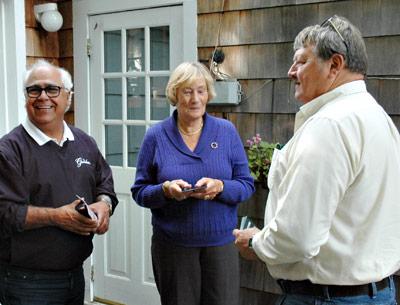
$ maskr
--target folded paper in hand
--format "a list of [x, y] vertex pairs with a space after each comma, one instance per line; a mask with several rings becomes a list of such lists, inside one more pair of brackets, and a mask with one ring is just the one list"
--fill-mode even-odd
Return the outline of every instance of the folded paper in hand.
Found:
[[250, 218], [251, 217], [245, 216], [243, 218], [242, 216], [240, 227], [241, 230], [247, 229], [253, 227], [255, 227], [255, 225]]

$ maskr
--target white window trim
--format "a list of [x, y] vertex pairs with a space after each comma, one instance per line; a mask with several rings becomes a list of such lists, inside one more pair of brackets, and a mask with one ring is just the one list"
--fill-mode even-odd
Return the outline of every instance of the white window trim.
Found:
[[26, 65], [25, 23], [25, 7], [24, 0], [18, 0], [12, 1], [4, 0], [0, 0], [0, 93], [0, 137], [8, 132], [24, 120], [26, 116], [26, 112], [24, 107], [25, 101], [23, 90], [23, 77]]
[[111, 1], [107, 0], [73, 0], [73, 17], [74, 70], [75, 111], [75, 125], [91, 135], [90, 119], [91, 121], [90, 108], [89, 57], [86, 55], [87, 41], [89, 34], [88, 23], [89, 25], [89, 16], [99, 14], [139, 9], [144, 9], [154, 7], [176, 5], [183, 5], [183, 27], [184, 31], [183, 36], [184, 46], [183, 51], [183, 61], [193, 61], [197, 60], [197, 0], [155, 0], [139, 1], [115, 0]]

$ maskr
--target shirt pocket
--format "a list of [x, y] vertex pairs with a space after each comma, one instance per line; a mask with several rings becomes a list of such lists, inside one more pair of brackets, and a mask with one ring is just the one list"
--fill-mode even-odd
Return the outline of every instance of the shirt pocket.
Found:
[[275, 149], [273, 154], [270, 168], [268, 176], [268, 186], [269, 190], [274, 190], [280, 183], [281, 182], [284, 171], [284, 155], [282, 150], [276, 149]]

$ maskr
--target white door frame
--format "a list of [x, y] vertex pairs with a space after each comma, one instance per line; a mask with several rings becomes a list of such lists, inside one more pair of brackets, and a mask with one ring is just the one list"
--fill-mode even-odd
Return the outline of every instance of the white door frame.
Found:
[[197, 60], [197, 0], [95, 0], [73, 0], [73, 34], [74, 56], [74, 80], [75, 102], [75, 125], [91, 135], [90, 124], [90, 102], [89, 61], [87, 54], [87, 40], [89, 36], [89, 30], [88, 26], [89, 20], [89, 16], [93, 15], [156, 7], [167, 6], [179, 4], [183, 4], [183, 40], [184, 44], [182, 52], [184, 61], [193, 61]]
[[24, 106], [25, 102], [23, 91], [23, 77], [26, 65], [25, 25], [25, 7], [24, 0], [17, 0], [13, 1], [5, 0], [0, 0], [0, 102], [0, 137], [22, 122], [26, 115]]

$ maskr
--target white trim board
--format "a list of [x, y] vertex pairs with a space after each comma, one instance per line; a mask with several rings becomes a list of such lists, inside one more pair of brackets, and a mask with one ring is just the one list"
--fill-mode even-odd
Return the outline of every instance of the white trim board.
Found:
[[26, 65], [25, 25], [25, 7], [24, 0], [18, 0], [12, 1], [4, 0], [0, 0], [0, 101], [0, 137], [22, 122], [26, 116], [24, 105], [25, 101], [23, 91], [23, 77]]

